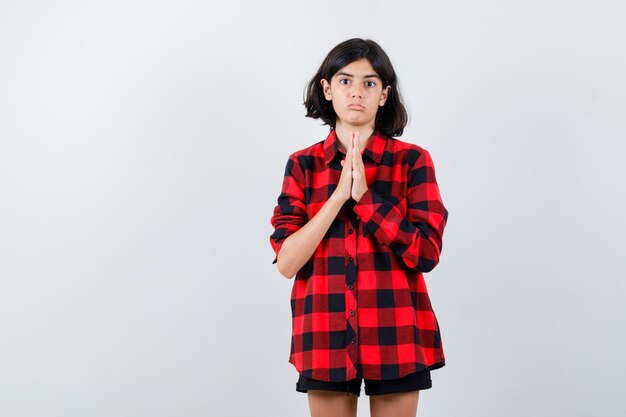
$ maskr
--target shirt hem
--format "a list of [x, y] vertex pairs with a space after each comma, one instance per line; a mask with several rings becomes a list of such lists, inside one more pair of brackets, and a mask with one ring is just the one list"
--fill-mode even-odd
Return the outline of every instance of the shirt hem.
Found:
[[[392, 378], [368, 378], [365, 376], [361, 375], [364, 379], [379, 380], [391, 380], [401, 378], [413, 373], [423, 371], [427, 369], [433, 371], [441, 368], [446, 365], [445, 358], [440, 361], [428, 365], [417, 363], [416, 364], [415, 370], [403, 373], [399, 373], [398, 377]], [[300, 370], [292, 359], [291, 356], [288, 360], [289, 363], [291, 363], [298, 373], [301, 374], [306, 371], [307, 375], [311, 374], [311, 369], [305, 370]], [[348, 380], [334, 380], [322, 379], [309, 376], [311, 378], [327, 382], [344, 382]]]

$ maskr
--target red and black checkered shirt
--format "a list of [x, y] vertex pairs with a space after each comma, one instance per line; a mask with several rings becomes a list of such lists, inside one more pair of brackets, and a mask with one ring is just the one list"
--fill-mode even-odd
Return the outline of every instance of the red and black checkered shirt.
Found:
[[[367, 379], [395, 379], [427, 368], [436, 369], [445, 365], [439, 326], [431, 304], [423, 274], [432, 270], [438, 264], [442, 247], [442, 237], [448, 214], [441, 198], [430, 153], [418, 146], [382, 134], [376, 130], [362, 153], [369, 190], [356, 202], [352, 198], [345, 203], [311, 258], [296, 274], [291, 295], [292, 327], [291, 351], [288, 359], [303, 376], [324, 381], [345, 381], [360, 376]], [[339, 147], [335, 131], [331, 129], [326, 139], [290, 155], [286, 167], [281, 191], [271, 221], [274, 231], [269, 240], [277, 256], [284, 240], [314, 217], [337, 187], [342, 168], [340, 161], [346, 156]]]

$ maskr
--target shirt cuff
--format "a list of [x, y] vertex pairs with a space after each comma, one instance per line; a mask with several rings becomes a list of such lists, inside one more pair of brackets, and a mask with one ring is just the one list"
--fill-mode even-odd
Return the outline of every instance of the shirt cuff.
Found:
[[277, 262], [278, 254], [283, 244], [285, 239], [282, 239], [277, 243], [273, 241], [272, 242], [272, 246], [275, 253], [275, 256], [273, 260], [272, 264], [276, 264]]
[[357, 216], [365, 223], [369, 222], [376, 211], [380, 207], [381, 203], [381, 197], [370, 188], [367, 189], [367, 190], [355, 205], [353, 209]]

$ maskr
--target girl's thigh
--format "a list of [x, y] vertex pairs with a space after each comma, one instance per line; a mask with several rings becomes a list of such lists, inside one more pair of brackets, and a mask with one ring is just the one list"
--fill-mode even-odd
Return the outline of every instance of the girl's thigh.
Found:
[[357, 409], [358, 397], [352, 393], [348, 395], [344, 392], [332, 391], [309, 389], [307, 393], [310, 407], [311, 417], [325, 417], [329, 416], [346, 417], [356, 417], [357, 413]]
[[414, 391], [370, 396], [370, 411], [371, 417], [384, 417], [388, 416], [401, 417], [416, 417], [420, 390]]

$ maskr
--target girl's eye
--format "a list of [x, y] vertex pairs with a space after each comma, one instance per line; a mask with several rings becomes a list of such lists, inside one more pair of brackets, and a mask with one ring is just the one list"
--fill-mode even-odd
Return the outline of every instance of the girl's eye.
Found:
[[[373, 87], [377, 84], [373, 81], [366, 81], [365, 83], [367, 87]], [[346, 85], [350, 83], [350, 80], [345, 78], [344, 79], [340, 79], [339, 82], [341, 84]]]

